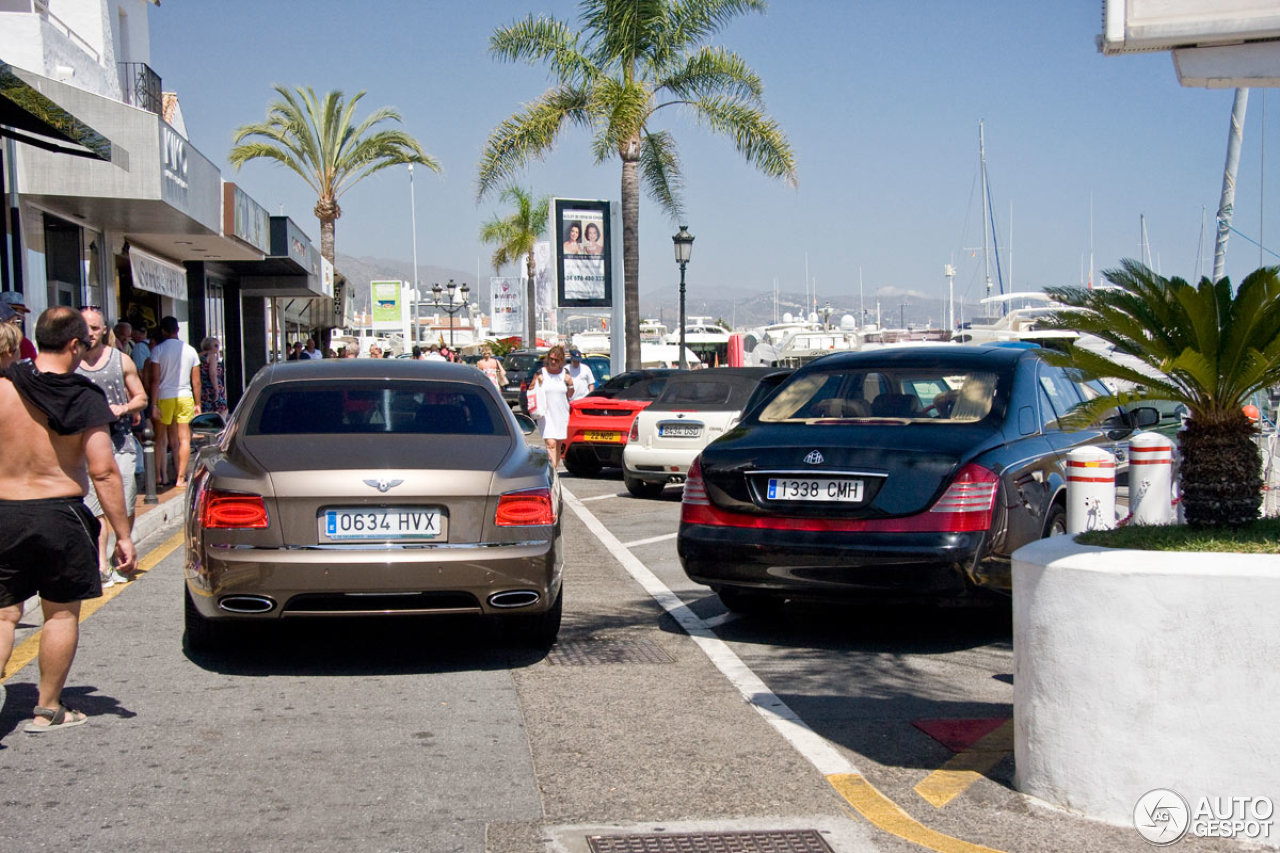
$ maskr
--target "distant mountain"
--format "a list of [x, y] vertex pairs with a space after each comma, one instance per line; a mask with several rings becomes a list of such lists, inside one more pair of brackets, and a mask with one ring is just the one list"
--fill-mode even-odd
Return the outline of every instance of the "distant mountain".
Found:
[[[798, 293], [778, 293], [776, 307], [773, 292], [729, 291], [713, 299], [689, 298], [686, 307], [687, 316], [709, 316], [736, 328], [750, 328], [780, 321], [786, 313], [800, 318], [805, 312], [805, 295]], [[864, 323], [876, 323], [878, 299], [881, 325], [885, 327], [920, 326], [944, 327], [947, 322], [947, 305], [944, 299], [929, 297], [921, 293], [893, 288], [882, 288], [863, 297], [867, 314]], [[413, 280], [411, 262], [383, 258], [339, 256], [337, 268], [354, 287], [357, 310], [366, 309], [369, 298], [369, 282], [376, 280]], [[472, 288], [472, 299], [486, 312], [489, 307], [488, 281], [492, 271], [484, 270], [478, 288], [474, 272], [420, 264], [418, 282], [424, 292], [437, 282], [444, 284], [451, 279]], [[673, 330], [678, 322], [678, 305], [667, 297], [646, 296], [642, 288], [640, 303], [642, 318], [659, 318]], [[859, 294], [819, 294], [817, 307], [820, 314], [830, 303], [832, 324], [839, 324], [844, 315], [858, 319]], [[969, 320], [981, 314], [981, 306], [957, 304], [957, 319]]]
[[[686, 316], [709, 316], [735, 328], [750, 328], [783, 321], [788, 313], [796, 319], [814, 311], [811, 305], [806, 312], [804, 293], [778, 293], [776, 304], [772, 291], [767, 292], [730, 294], [714, 299], [689, 299], [686, 306]], [[941, 328], [947, 326], [948, 308], [945, 300], [913, 292], [886, 291], [879, 294], [867, 294], [862, 301], [867, 315], [862, 324], [877, 322], [877, 299], [881, 326], [893, 328], [904, 326]], [[820, 294], [817, 303], [817, 311], [820, 317], [829, 303], [831, 310], [830, 322], [837, 326], [846, 314], [858, 321], [859, 299], [857, 294]], [[669, 328], [674, 329], [678, 323], [678, 306], [668, 300], [648, 299], [641, 293], [641, 313], [646, 317], [660, 318]], [[979, 313], [977, 305], [962, 306], [957, 303], [957, 322], [962, 317], [967, 320]]]

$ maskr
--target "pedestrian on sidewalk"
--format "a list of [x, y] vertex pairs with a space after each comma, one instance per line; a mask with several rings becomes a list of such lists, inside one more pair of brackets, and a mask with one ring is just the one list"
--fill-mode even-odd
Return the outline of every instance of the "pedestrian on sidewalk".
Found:
[[200, 413], [218, 413], [225, 419], [228, 415], [228, 401], [226, 391], [225, 364], [220, 355], [220, 342], [217, 337], [209, 336], [201, 342], [200, 369], [201, 398]]
[[131, 355], [132, 345], [132, 325], [128, 321], [120, 320], [115, 325], [113, 329], [114, 341], [110, 344], [114, 346], [126, 355]]
[[6, 321], [5, 311], [13, 312], [5, 304], [0, 304], [0, 371], [19, 359], [20, 353], [20, 347], [23, 336], [21, 330], [16, 326]]
[[[160, 482], [185, 489], [191, 439], [190, 422], [196, 413], [196, 400], [200, 398], [201, 388], [199, 369], [199, 355], [194, 348], [179, 338], [180, 327], [176, 317], [166, 316], [161, 320], [160, 329], [163, 339], [151, 352], [150, 398], [155, 419], [158, 423], [155, 444], [157, 476]], [[172, 480], [168, 479], [168, 452], [172, 444], [174, 451], [175, 472]]]
[[83, 502], [91, 482], [116, 537], [115, 559], [124, 572], [134, 569], [136, 556], [120, 473], [114, 458], [109, 425], [116, 419], [101, 389], [75, 371], [87, 346], [88, 328], [79, 310], [60, 305], [41, 313], [36, 326], [37, 358], [13, 363], [0, 374], [0, 494], [24, 498], [0, 501], [0, 674], [9, 661], [24, 600], [39, 593], [44, 617], [40, 638], [38, 703], [24, 732], [45, 733], [83, 724], [87, 715], [64, 706], [60, 699], [77, 648], [81, 602], [102, 595], [97, 553], [97, 522]]
[[148, 341], [148, 333], [146, 327], [139, 325], [132, 328], [131, 335], [132, 344], [130, 350], [130, 355], [140, 375], [145, 377], [145, 370], [150, 357], [150, 345]]
[[[132, 360], [115, 347], [110, 345], [105, 320], [99, 309], [86, 308], [81, 311], [88, 329], [88, 347], [76, 371], [102, 389], [115, 419], [109, 427], [116, 462], [123, 480], [126, 511], [132, 521], [137, 494], [136, 469], [139, 449], [132, 434], [132, 418], [147, 408], [147, 397], [142, 381]], [[131, 581], [134, 575], [110, 567], [111, 546], [109, 529], [101, 524], [104, 512], [95, 492], [90, 491], [84, 502], [100, 523], [99, 543], [99, 569], [105, 586]]]

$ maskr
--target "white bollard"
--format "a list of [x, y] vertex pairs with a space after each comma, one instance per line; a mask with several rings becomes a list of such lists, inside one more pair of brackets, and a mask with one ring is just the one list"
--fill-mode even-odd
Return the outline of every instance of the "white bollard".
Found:
[[1157, 433], [1143, 432], [1133, 437], [1130, 442], [1129, 481], [1129, 504], [1132, 523], [1144, 525], [1166, 525], [1174, 522], [1175, 516], [1172, 501], [1172, 476], [1173, 444], [1170, 439]]
[[1115, 458], [1111, 453], [1096, 447], [1088, 446], [1072, 450], [1067, 456], [1067, 534], [1073, 534], [1094, 530], [1104, 530], [1113, 528], [1115, 524]]

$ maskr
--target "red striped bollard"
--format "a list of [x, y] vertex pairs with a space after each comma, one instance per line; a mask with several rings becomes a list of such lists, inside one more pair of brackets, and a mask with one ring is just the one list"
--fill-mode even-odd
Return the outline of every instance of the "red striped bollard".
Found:
[[1094, 446], [1087, 446], [1070, 451], [1067, 456], [1067, 533], [1072, 534], [1093, 530], [1112, 529], [1115, 525], [1115, 457], [1110, 453]]
[[1172, 501], [1172, 477], [1173, 443], [1169, 438], [1154, 432], [1142, 432], [1130, 440], [1129, 500], [1132, 523], [1146, 525], [1166, 525], [1174, 522], [1174, 513]]

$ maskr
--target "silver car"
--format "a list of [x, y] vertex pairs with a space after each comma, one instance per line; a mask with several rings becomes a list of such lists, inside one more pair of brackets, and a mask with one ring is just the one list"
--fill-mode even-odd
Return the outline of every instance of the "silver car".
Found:
[[558, 633], [561, 618], [563, 557], [559, 489], [544, 448], [525, 443], [534, 423], [510, 410], [490, 380], [471, 366], [443, 362], [347, 359], [274, 364], [259, 371], [224, 429], [218, 415], [201, 415], [192, 423], [195, 433], [219, 433], [197, 456], [188, 494], [185, 604], [187, 645], [194, 650], [216, 648], [236, 623], [298, 617], [475, 614], [502, 618], [512, 640], [549, 647]]

